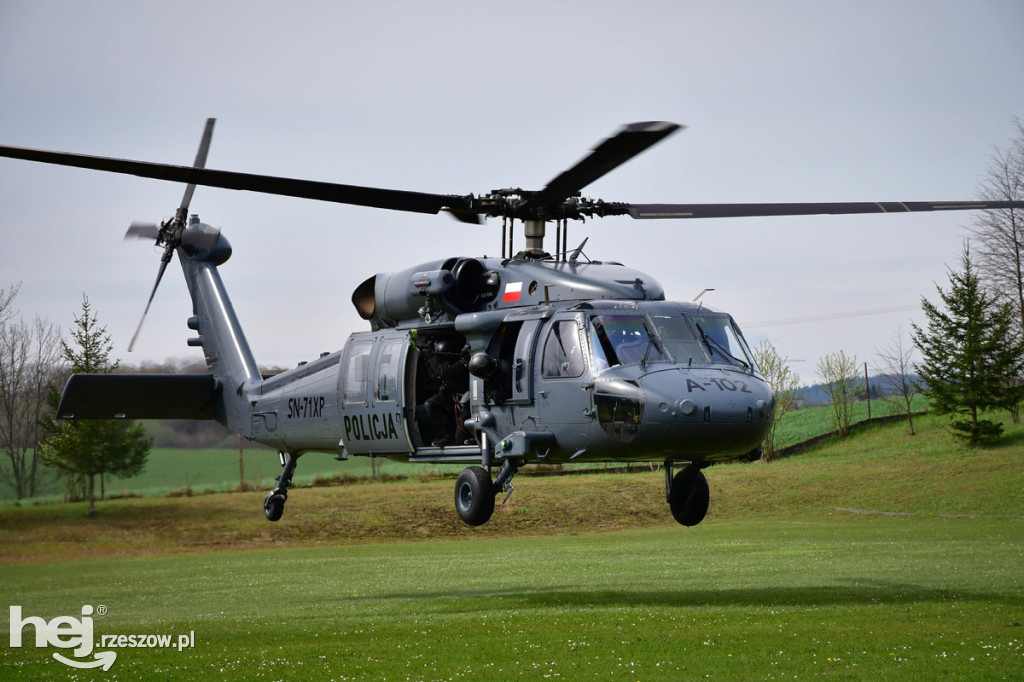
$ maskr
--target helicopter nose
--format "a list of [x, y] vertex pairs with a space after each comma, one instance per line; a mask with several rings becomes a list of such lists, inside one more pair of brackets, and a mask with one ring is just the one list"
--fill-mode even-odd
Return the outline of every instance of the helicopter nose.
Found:
[[772, 421], [775, 403], [773, 394], [765, 382], [753, 374], [714, 368], [701, 370], [680, 367], [647, 373], [638, 380], [646, 398], [643, 420], [645, 424], [644, 440], [661, 452], [684, 452], [695, 457], [710, 459], [726, 459], [751, 452], [762, 442]]

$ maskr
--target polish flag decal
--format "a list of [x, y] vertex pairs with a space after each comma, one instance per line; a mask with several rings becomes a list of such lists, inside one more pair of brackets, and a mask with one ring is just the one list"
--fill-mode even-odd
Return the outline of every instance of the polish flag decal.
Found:
[[522, 282], [513, 282], [506, 284], [503, 297], [503, 302], [515, 302], [520, 300], [522, 287]]

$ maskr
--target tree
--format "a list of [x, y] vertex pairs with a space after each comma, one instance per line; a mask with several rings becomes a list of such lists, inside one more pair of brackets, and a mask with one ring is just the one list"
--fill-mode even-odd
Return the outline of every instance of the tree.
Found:
[[13, 317], [13, 311], [11, 305], [20, 288], [20, 282], [12, 285], [9, 289], [0, 289], [0, 324], [3, 324]]
[[40, 472], [40, 456], [35, 446], [41, 434], [39, 424], [47, 409], [46, 396], [47, 388], [55, 379], [60, 367], [59, 358], [60, 331], [58, 327], [37, 317], [31, 325], [22, 319], [14, 319], [12, 304], [20, 285], [14, 285], [8, 289], [0, 289], [0, 448], [5, 456], [4, 466], [0, 470], [4, 482], [12, 488], [17, 500], [35, 496]]
[[818, 373], [822, 379], [831, 409], [830, 420], [832, 427], [840, 438], [845, 437], [849, 430], [852, 420], [853, 403], [856, 399], [859, 372], [856, 357], [847, 357], [841, 349], [836, 353], [827, 355], [820, 359], [817, 366]]
[[[73, 487], [80, 481], [84, 481], [89, 502], [89, 514], [95, 513], [95, 480], [98, 475], [103, 488], [103, 477], [107, 474], [125, 478], [137, 475], [144, 467], [152, 441], [146, 437], [141, 425], [131, 421], [121, 420], [55, 421], [52, 417], [44, 420], [45, 439], [40, 445], [45, 463], [58, 470]], [[74, 373], [109, 373], [118, 367], [118, 361], [110, 362], [110, 356], [113, 346], [105, 327], [100, 327], [87, 297], [83, 295], [82, 316], [76, 316], [71, 336], [74, 346], [61, 342], [62, 355]], [[59, 398], [56, 387], [51, 387], [50, 399], [54, 406]]]
[[915, 435], [911, 406], [912, 401], [918, 392], [918, 385], [912, 380], [911, 375], [913, 365], [911, 361], [914, 351], [914, 346], [906, 343], [904, 334], [902, 329], [898, 329], [889, 344], [881, 349], [875, 349], [880, 361], [879, 369], [885, 382], [893, 391], [896, 397], [892, 404], [896, 405], [907, 414], [909, 435]]
[[978, 270], [971, 257], [969, 243], [965, 243], [959, 272], [949, 269], [950, 287], [947, 291], [936, 285], [944, 310], [922, 298], [922, 306], [927, 319], [927, 330], [913, 325], [913, 339], [923, 358], [917, 369], [927, 386], [923, 389], [931, 399], [931, 408], [938, 414], [951, 415], [954, 434], [975, 445], [996, 440], [1002, 432], [1002, 425], [979, 418], [987, 410], [1012, 407], [1020, 401], [1024, 387], [1020, 385], [1019, 378], [1024, 370], [1024, 343], [1016, 326], [1016, 310], [1011, 304], [999, 301], [981, 286]]
[[[1014, 304], [1019, 331], [1024, 332], [1024, 211], [1017, 209], [978, 211], [972, 230], [979, 268], [993, 289]], [[1016, 136], [1007, 150], [996, 150], [979, 189], [979, 199], [1024, 201], [1024, 122], [1015, 117]]]
[[777, 425], [793, 404], [800, 378], [791, 368], [788, 364], [788, 359], [780, 356], [773, 345], [766, 338], [753, 351], [755, 361], [773, 393], [775, 398], [775, 407], [773, 419], [766, 437], [762, 444], [762, 458], [766, 461], [771, 461], [776, 457], [775, 436]]

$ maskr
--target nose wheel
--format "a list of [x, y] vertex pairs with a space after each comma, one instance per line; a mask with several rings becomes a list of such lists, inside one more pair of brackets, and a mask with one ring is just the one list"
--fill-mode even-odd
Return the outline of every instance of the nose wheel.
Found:
[[672, 476], [672, 462], [666, 462], [666, 486], [667, 500], [673, 516], [679, 524], [690, 527], [699, 524], [705, 517], [709, 506], [710, 494], [709, 488], [706, 478], [697, 464], [691, 464]]

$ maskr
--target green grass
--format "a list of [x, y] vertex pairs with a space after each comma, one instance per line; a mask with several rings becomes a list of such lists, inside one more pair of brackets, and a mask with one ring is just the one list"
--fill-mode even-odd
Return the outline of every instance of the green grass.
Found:
[[[96, 635], [196, 635], [193, 649], [120, 649], [109, 678], [212, 679], [696, 679], [1020, 679], [1024, 654], [1024, 426], [1007, 424], [1007, 436], [997, 447], [967, 450], [952, 438], [943, 420], [926, 416], [912, 438], [901, 423], [872, 426], [848, 440], [769, 464], [727, 465], [707, 469], [713, 504], [707, 521], [689, 530], [670, 523], [660, 473], [516, 478], [517, 491], [486, 526], [474, 529], [460, 524], [452, 508], [451, 480], [413, 480], [294, 490], [284, 520], [274, 525], [261, 519], [261, 493], [235, 493], [186, 498], [153, 497], [102, 502], [96, 517], [85, 517], [83, 505], [58, 504], [0, 508], [0, 580], [8, 603], [47, 619], [78, 615], [83, 604], [106, 606], [107, 614], [95, 617]], [[27, 647], [0, 653], [0, 679], [72, 679], [75, 673], [50, 657], [54, 649]], [[908, 516], [856, 513], [838, 509], [904, 513]]]
[[[580, 536], [487, 539], [219, 553], [5, 567], [10, 602], [24, 607], [24, 615], [79, 615], [81, 605], [106, 606], [106, 616], [95, 616], [96, 634], [196, 634], [193, 649], [120, 649], [110, 675], [123, 679], [551, 679], [790, 679], [817, 676], [844, 679], [1017, 679], [1024, 666], [1024, 590], [1020, 578], [1023, 522], [1003, 519], [871, 518], [820, 513], [793, 520], [714, 522], [689, 530], [676, 527]], [[0, 674], [5, 679], [70, 679], [72, 671], [48, 657], [52, 649], [4, 649]]]
[[[776, 431], [776, 447], [781, 448], [831, 432], [833, 428], [830, 422], [832, 407], [813, 407], [787, 412], [780, 421]], [[885, 400], [876, 399], [871, 401], [871, 417], [879, 417], [894, 414], [894, 404]], [[868, 418], [868, 403], [862, 400], [852, 404], [852, 423], [864, 421]], [[917, 395], [912, 402], [912, 408], [915, 412], [926, 410], [928, 402], [925, 396]]]

